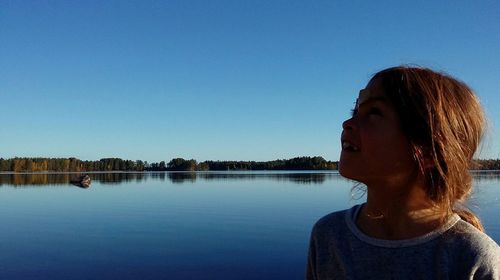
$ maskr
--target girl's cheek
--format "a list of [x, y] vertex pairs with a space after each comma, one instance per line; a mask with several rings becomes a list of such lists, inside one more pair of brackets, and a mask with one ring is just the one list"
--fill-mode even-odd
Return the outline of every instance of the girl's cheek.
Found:
[[367, 114], [359, 116], [358, 121], [359, 124], [365, 126], [371, 126], [379, 124], [381, 121], [381, 117], [377, 115], [371, 114]]
[[376, 133], [379, 131], [383, 131], [384, 129], [380, 122], [368, 119], [363, 119], [365, 120], [360, 121], [359, 126], [362, 130], [364, 130], [370, 133]]

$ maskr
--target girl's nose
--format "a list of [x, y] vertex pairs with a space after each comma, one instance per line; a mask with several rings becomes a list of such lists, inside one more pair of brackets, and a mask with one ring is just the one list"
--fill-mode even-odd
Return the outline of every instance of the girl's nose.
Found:
[[353, 118], [350, 118], [346, 120], [342, 123], [342, 128], [345, 130], [352, 130], [354, 125], [353, 122]]

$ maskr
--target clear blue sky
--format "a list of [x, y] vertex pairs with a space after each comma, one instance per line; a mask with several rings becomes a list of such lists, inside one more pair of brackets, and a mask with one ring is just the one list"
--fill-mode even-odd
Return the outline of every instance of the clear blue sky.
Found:
[[341, 124], [348, 116], [358, 91], [377, 70], [404, 63], [413, 63], [445, 71], [467, 82], [479, 95], [490, 120], [490, 127], [479, 158], [500, 158], [500, 34], [500, 1], [274, 1], [270, 0], [238, 1], [175, 0], [167, 1], [26, 1], [2, 0], [0, 4], [0, 157], [75, 157], [92, 160], [107, 157], [153, 161], [168, 160], [175, 157], [194, 158], [198, 160], [269, 160], [299, 156], [322, 156], [329, 160], [339, 160]]

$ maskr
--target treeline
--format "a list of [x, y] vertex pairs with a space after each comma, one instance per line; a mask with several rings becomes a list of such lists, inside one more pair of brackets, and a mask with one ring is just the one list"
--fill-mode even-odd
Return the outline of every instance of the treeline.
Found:
[[[0, 172], [44, 172], [48, 171], [55, 172], [77, 172], [100, 171], [216, 171], [239, 170], [338, 170], [338, 162], [328, 161], [321, 157], [317, 156], [315, 157], [297, 157], [290, 159], [285, 159], [269, 161], [206, 161], [198, 163], [195, 159], [188, 160], [181, 158], [177, 158], [170, 160], [167, 164], [164, 160], [158, 163], [150, 163], [140, 160], [125, 160], [118, 158], [105, 158], [95, 161], [85, 161], [75, 158], [17, 158], [6, 159], [0, 158]], [[500, 159], [489, 159], [487, 160], [476, 160], [474, 164], [474, 169], [479, 170], [500, 170]]]
[[481, 170], [500, 170], [500, 159], [488, 159], [484, 160], [476, 160], [475, 163], [477, 167], [477, 168], [474, 169]]
[[170, 160], [167, 164], [164, 160], [158, 163], [148, 163], [147, 161], [135, 160], [125, 160], [118, 158], [104, 158], [97, 161], [85, 161], [75, 158], [17, 158], [6, 159], [0, 158], [0, 171], [7, 172], [43, 172], [47, 171], [56, 172], [76, 172], [99, 171], [208, 171], [215, 170], [219, 171], [234, 170], [337, 170], [337, 162], [327, 161], [321, 157], [301, 157], [263, 162], [249, 161], [206, 161], [198, 163], [195, 159], [188, 160], [181, 158], [177, 158]]
[[41, 172], [45, 171], [64, 172], [99, 171], [146, 171], [149, 163], [139, 160], [134, 161], [130, 160], [125, 160], [118, 158], [104, 158], [97, 161], [85, 161], [75, 158], [19, 158], [6, 159], [0, 158], [0, 171], [23, 172]]
[[172, 159], [163, 169], [161, 163], [156, 169], [154, 165], [151, 170], [166, 171], [216, 171], [239, 170], [337, 170], [337, 162], [327, 161], [324, 158], [316, 156], [318, 157], [299, 157], [288, 159], [261, 162], [253, 161], [205, 161], [198, 164], [195, 159], [187, 160], [180, 158]]
[[298, 157], [290, 159], [275, 160], [266, 162], [246, 161], [206, 161], [199, 164], [199, 170], [271, 170], [337, 170], [338, 166], [337, 162], [328, 161], [321, 157], [317, 156], [315, 157]]

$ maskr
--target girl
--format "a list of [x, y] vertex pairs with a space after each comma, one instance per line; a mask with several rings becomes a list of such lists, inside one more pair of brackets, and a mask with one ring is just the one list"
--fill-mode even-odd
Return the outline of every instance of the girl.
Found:
[[312, 230], [306, 279], [500, 279], [500, 250], [497, 244], [483, 232], [483, 228], [478, 218], [463, 206], [471, 190], [472, 180], [469, 172], [474, 154], [482, 136], [485, 120], [478, 99], [467, 85], [449, 76], [424, 68], [402, 66], [384, 70], [375, 74], [366, 87], [360, 92], [351, 118], [344, 122], [341, 140], [342, 150], [339, 165], [339, 173], [343, 176], [367, 185], [367, 202], [350, 209], [330, 214], [319, 220]]

